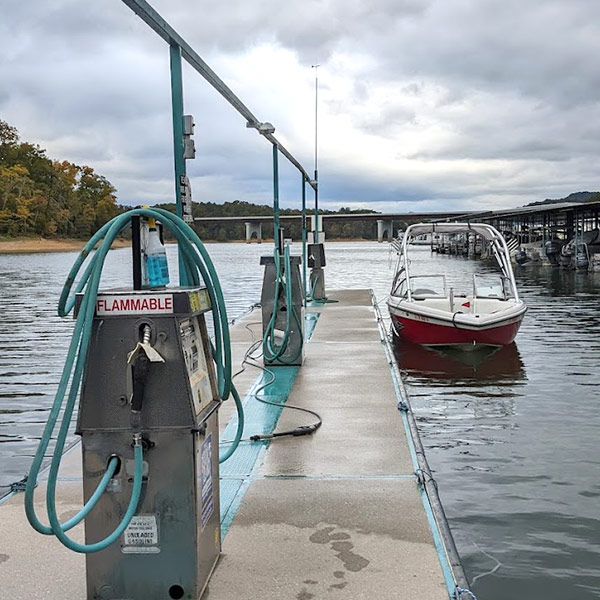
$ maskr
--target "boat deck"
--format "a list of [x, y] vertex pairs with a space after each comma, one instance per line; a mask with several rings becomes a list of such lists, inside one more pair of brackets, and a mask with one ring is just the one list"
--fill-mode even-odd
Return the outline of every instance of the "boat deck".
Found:
[[[447, 565], [431, 528], [432, 522], [428, 505], [417, 483], [410, 443], [397, 405], [398, 399], [369, 290], [330, 292], [331, 304], [309, 308], [308, 330], [314, 329], [307, 345], [304, 367], [275, 367], [277, 380], [258, 393], [267, 400], [315, 409], [323, 417], [323, 426], [312, 436], [280, 438], [270, 443], [244, 443], [223, 467], [221, 483], [222, 555], [203, 597], [210, 600], [255, 599], [419, 598], [423, 600], [448, 600]], [[15, 494], [0, 504], [0, 576], [2, 597], [18, 600], [85, 598], [85, 558], [65, 549], [56, 539], [36, 534], [25, 520], [22, 494]], [[311, 422], [312, 416], [260, 403], [251, 395], [261, 384], [263, 373], [250, 366], [234, 380], [245, 397], [247, 420], [244, 438], [254, 433], [292, 428]], [[77, 445], [65, 458], [57, 494], [61, 521], [71, 516], [82, 503], [80, 455]], [[256, 310], [232, 326], [232, 349], [238, 366], [251, 342], [260, 334], [260, 313]], [[231, 407], [226, 402], [220, 414], [223, 440], [231, 439], [235, 426]], [[43, 515], [44, 485], [41, 481], [36, 495]], [[74, 538], [83, 539], [82, 526], [73, 529]]]

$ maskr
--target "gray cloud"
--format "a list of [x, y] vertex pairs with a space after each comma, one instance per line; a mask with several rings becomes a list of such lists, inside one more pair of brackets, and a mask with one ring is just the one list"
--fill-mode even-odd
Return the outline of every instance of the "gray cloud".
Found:
[[[322, 200], [329, 207], [351, 203], [393, 208], [396, 203], [432, 207], [505, 206], [597, 187], [600, 123], [600, 72], [595, 64], [600, 48], [600, 4], [595, 0], [484, 0], [381, 0], [375, 3], [336, 0], [232, 2], [209, 6], [184, 0], [157, 0], [154, 4], [260, 117], [275, 122], [278, 136], [312, 169], [312, 64], [320, 63], [321, 159]], [[0, 117], [17, 126], [25, 139], [39, 142], [54, 157], [92, 165], [118, 186], [120, 200], [127, 203], [164, 201], [173, 198], [168, 46], [119, 0], [85, 3], [74, 0], [33, 1], [0, 0], [0, 53]], [[186, 111], [196, 115], [197, 159], [188, 163], [196, 200], [235, 200], [271, 200], [270, 149], [202, 79], [185, 69]], [[299, 190], [297, 175], [282, 165], [282, 202], [297, 205]]]

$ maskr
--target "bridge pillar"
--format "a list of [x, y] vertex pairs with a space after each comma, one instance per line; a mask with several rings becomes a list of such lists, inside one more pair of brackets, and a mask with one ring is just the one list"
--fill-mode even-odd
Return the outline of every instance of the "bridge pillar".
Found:
[[389, 220], [377, 219], [377, 232], [378, 242], [382, 243], [386, 234], [387, 234], [388, 241], [391, 241], [393, 237], [393, 221]]
[[253, 235], [256, 235], [256, 242], [261, 244], [262, 240], [262, 225], [260, 222], [256, 223], [250, 222], [245, 222], [246, 238], [246, 243], [251, 243]]
[[318, 225], [316, 225], [316, 220], [314, 215], [310, 215], [310, 228], [307, 234], [307, 240], [309, 244], [317, 243], [315, 239], [314, 232], [317, 228], [319, 243], [324, 243], [325, 239], [325, 234], [323, 228], [323, 222], [322, 215], [319, 215], [318, 220]]

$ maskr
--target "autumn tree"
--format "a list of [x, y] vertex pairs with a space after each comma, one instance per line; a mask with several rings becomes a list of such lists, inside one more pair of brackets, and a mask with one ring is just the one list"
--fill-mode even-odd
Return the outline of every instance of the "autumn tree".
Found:
[[19, 138], [18, 132], [16, 128], [11, 126], [7, 123], [0, 119], [0, 153], [1, 151], [1, 146], [5, 146], [14, 145], [18, 142]]
[[98, 174], [89, 166], [79, 166], [66, 161], [53, 161], [47, 156], [45, 151], [37, 145], [19, 141], [18, 130], [0, 119], [0, 233], [11, 236], [22, 235], [62, 236], [87, 237], [120, 212], [120, 208], [116, 202], [116, 190], [106, 178]]

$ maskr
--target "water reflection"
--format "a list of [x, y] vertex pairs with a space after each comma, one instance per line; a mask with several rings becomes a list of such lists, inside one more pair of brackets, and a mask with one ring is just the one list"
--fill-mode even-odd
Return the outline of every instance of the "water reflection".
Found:
[[427, 375], [440, 379], [453, 379], [485, 380], [487, 384], [492, 380], [508, 379], [517, 380], [525, 378], [525, 369], [516, 343], [497, 348], [489, 347], [482, 347], [468, 352], [450, 347], [430, 348], [410, 343], [397, 336], [394, 340], [394, 353], [400, 369], [412, 375], [421, 376]]
[[597, 294], [600, 283], [600, 272], [587, 272], [577, 271], [559, 268], [551, 268], [537, 264], [522, 266], [517, 266], [515, 270], [515, 275], [517, 279], [525, 282], [529, 285], [533, 284], [540, 286], [543, 295], [549, 295], [554, 297], [561, 296], [568, 296], [576, 294]]

